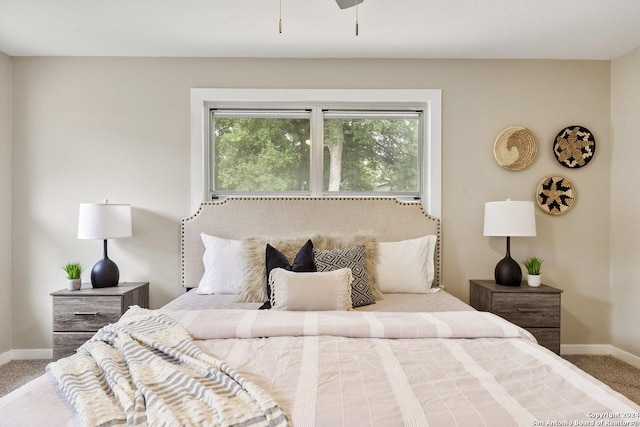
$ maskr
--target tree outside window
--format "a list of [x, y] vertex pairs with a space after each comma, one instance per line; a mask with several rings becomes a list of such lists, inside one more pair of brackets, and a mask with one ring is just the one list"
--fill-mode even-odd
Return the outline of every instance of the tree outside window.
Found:
[[327, 111], [323, 113], [322, 130], [323, 155], [320, 163], [311, 163], [312, 126], [310, 113], [302, 111], [287, 118], [287, 113], [269, 112], [246, 114], [215, 111], [212, 115], [212, 160], [214, 173], [212, 185], [214, 192], [229, 194], [240, 192], [271, 193], [288, 192], [309, 194], [314, 167], [321, 167], [323, 180], [322, 185], [323, 192], [334, 193], [420, 193], [420, 160], [421, 118], [418, 112], [391, 112], [385, 113], [360, 111], [336, 112]]

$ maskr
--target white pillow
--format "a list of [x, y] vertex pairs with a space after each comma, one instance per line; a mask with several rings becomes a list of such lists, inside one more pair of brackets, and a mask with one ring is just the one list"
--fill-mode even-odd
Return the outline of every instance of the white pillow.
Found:
[[205, 251], [203, 256], [204, 272], [203, 276], [196, 291], [199, 294], [235, 294], [238, 288], [242, 271], [242, 240], [229, 240], [201, 233], [201, 238], [205, 247]]
[[437, 239], [436, 235], [428, 235], [423, 237], [395, 242], [379, 242], [376, 263], [378, 286], [383, 293], [427, 293], [432, 284], [435, 274], [434, 261], [435, 247]]
[[351, 289], [351, 283], [353, 279], [351, 269], [345, 268], [328, 272], [309, 272], [301, 273], [291, 272], [278, 267], [270, 272], [269, 280], [271, 288], [271, 301], [272, 309], [296, 311], [319, 311], [352, 310]]

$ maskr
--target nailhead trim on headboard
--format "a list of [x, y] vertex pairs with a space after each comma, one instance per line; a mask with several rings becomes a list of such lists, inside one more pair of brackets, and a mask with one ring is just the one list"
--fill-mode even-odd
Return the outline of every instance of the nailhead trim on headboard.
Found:
[[181, 278], [182, 286], [186, 286], [185, 279], [186, 272], [185, 267], [186, 260], [185, 255], [185, 227], [187, 223], [194, 220], [203, 212], [204, 208], [212, 206], [220, 206], [237, 201], [273, 201], [296, 202], [339, 201], [362, 202], [369, 202], [373, 200], [383, 202], [395, 203], [397, 205], [410, 207], [414, 209], [419, 206], [421, 213], [430, 220], [436, 222], [437, 236], [437, 244], [435, 256], [436, 278], [436, 283], [442, 287], [441, 274], [441, 247], [442, 243], [441, 234], [441, 224], [439, 219], [427, 213], [420, 202], [405, 202], [394, 198], [384, 197], [250, 197], [234, 196], [218, 201], [203, 202], [194, 214], [181, 220]]

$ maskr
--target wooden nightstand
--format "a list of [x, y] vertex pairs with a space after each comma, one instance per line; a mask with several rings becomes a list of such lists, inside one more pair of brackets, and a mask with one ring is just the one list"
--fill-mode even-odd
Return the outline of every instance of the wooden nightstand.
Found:
[[470, 280], [470, 305], [478, 310], [492, 312], [527, 330], [533, 334], [541, 345], [560, 355], [560, 315], [562, 290], [545, 285], [538, 287], [530, 287], [524, 282], [519, 286], [504, 286], [498, 285], [492, 280]]
[[149, 305], [149, 282], [137, 282], [135, 283], [121, 283], [117, 286], [104, 288], [91, 288], [89, 284], [83, 284], [83, 288], [77, 291], [61, 290], [51, 293], [53, 302], [53, 360], [71, 355], [86, 341], [94, 335], [101, 327], [117, 321], [129, 306], [136, 305], [147, 309]]

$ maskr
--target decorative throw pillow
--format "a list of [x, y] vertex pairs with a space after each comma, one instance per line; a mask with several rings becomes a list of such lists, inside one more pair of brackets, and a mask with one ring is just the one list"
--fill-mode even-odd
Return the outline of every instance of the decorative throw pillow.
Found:
[[242, 244], [241, 240], [230, 240], [201, 233], [201, 238], [205, 247], [205, 251], [203, 256], [204, 272], [203, 276], [200, 281], [196, 292], [200, 294], [235, 294], [239, 285], [242, 274], [241, 256]]
[[314, 261], [312, 240], [308, 240], [300, 249], [296, 255], [291, 265], [283, 253], [269, 244], [266, 245], [265, 263], [266, 267], [266, 277], [267, 281], [266, 288], [267, 301], [259, 309], [268, 309], [272, 307], [269, 299], [271, 294], [271, 290], [268, 278], [272, 270], [276, 268], [280, 268], [289, 271], [302, 273], [305, 272], [316, 272], [316, 266]]
[[377, 270], [379, 289], [385, 293], [427, 293], [435, 277], [434, 258], [437, 238], [434, 234], [418, 238], [405, 240], [397, 242], [379, 242], [378, 247], [378, 253], [376, 266]]
[[353, 277], [350, 269], [346, 268], [328, 272], [295, 273], [281, 268], [274, 268], [270, 274], [269, 281], [272, 290], [271, 297], [271, 305], [275, 310], [319, 311], [352, 310], [351, 295], [351, 284]]
[[372, 294], [365, 265], [365, 247], [362, 245], [344, 249], [320, 250], [314, 249], [314, 256], [317, 269], [318, 272], [332, 271], [344, 268], [348, 268], [352, 270], [353, 280], [351, 287], [351, 297], [353, 307], [365, 306], [376, 303]]
[[333, 233], [281, 238], [269, 237], [253, 237], [242, 239], [242, 246], [243, 264], [242, 277], [236, 298], [236, 302], [264, 302], [268, 297], [266, 293], [266, 283], [265, 248], [268, 243], [279, 249], [289, 261], [293, 260], [299, 249], [307, 240], [312, 239], [314, 248], [323, 250], [332, 249], [341, 249], [361, 245], [365, 246], [365, 264], [370, 285], [374, 298], [378, 299], [382, 297], [382, 293], [376, 288], [376, 265], [377, 243], [375, 235], [369, 232], [356, 232], [351, 235], [341, 235]]
[[357, 231], [349, 235], [341, 235], [336, 233], [326, 234], [317, 234], [310, 237], [314, 244], [314, 248], [319, 250], [342, 249], [363, 245], [365, 249], [365, 266], [371, 289], [374, 299], [382, 299], [382, 293], [377, 288], [376, 264], [377, 250], [378, 244], [376, 236], [371, 232], [361, 231]]

